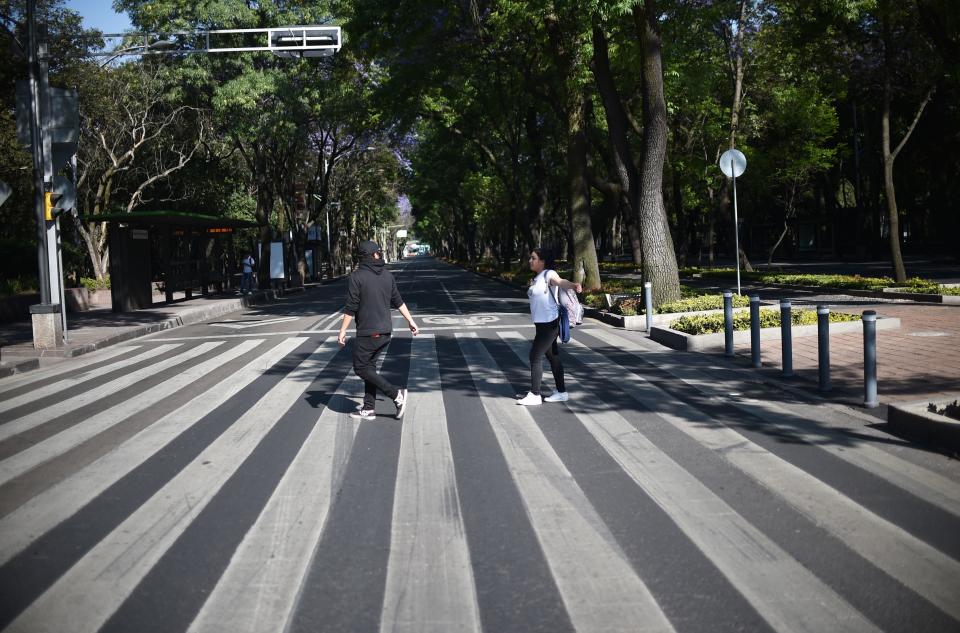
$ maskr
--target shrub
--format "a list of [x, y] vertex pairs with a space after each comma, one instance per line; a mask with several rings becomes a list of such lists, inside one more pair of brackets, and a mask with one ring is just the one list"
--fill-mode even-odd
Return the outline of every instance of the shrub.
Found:
[[29, 277], [16, 277], [8, 279], [0, 279], [0, 295], [5, 296], [10, 296], [22, 294], [37, 293], [37, 279]]
[[98, 280], [94, 278], [81, 278], [80, 280], [81, 286], [89, 290], [101, 290], [110, 289], [110, 279], [108, 275], [102, 280]]
[[934, 403], [929, 403], [927, 410], [931, 412], [958, 420], [960, 420], [960, 401], [954, 400], [953, 402], [942, 408], [938, 408]]
[[[724, 327], [724, 314], [710, 314], [706, 315], [682, 316], [670, 323], [670, 328], [679, 331], [694, 335], [722, 332]], [[817, 315], [815, 310], [793, 310], [791, 314], [791, 324], [796, 325], [812, 325], [817, 323]], [[775, 309], [761, 309], [760, 314], [760, 327], [780, 327], [780, 311]], [[750, 326], [750, 312], [740, 312], [733, 315], [734, 330], [748, 330]], [[854, 315], [836, 312], [830, 312], [830, 322], [847, 322], [860, 320], [860, 315]]]

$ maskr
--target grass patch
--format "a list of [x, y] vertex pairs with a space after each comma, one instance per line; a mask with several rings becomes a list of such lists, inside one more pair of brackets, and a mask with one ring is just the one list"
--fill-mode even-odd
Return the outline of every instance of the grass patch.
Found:
[[[682, 316], [670, 323], [670, 328], [679, 331], [692, 335], [718, 333], [724, 330], [724, 314], [711, 314], [706, 315]], [[817, 314], [815, 310], [792, 310], [791, 315], [791, 324], [796, 325], [812, 325], [817, 323]], [[780, 311], [776, 309], [760, 309], [760, 322], [761, 328], [772, 327], [779, 327], [781, 323]], [[750, 315], [747, 311], [733, 314], [733, 321], [734, 329], [740, 331], [750, 329]], [[859, 321], [862, 316], [836, 312], [830, 312], [830, 323], [841, 322]]]

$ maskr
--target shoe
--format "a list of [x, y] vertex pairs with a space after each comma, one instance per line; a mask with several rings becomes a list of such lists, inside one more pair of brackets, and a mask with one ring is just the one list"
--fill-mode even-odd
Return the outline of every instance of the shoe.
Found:
[[354, 419], [368, 420], [372, 420], [376, 418], [376, 414], [374, 410], [357, 409], [357, 411], [350, 413], [350, 417]]
[[564, 402], [568, 401], [568, 396], [567, 392], [555, 392], [543, 400], [546, 402]]
[[542, 404], [543, 400], [542, 396], [530, 392], [523, 398], [516, 401], [518, 405], [528, 406], [533, 405], [538, 405]]
[[401, 419], [404, 413], [405, 408], [407, 400], [407, 389], [400, 389], [397, 397], [394, 401], [397, 409], [396, 416], [397, 419]]

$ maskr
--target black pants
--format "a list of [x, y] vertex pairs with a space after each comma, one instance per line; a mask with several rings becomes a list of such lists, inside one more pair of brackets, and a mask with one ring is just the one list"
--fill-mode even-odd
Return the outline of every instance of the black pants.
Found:
[[394, 401], [400, 390], [376, 372], [377, 359], [382, 350], [388, 345], [391, 339], [391, 334], [382, 334], [378, 336], [356, 336], [353, 352], [353, 365], [355, 373], [365, 381], [365, 392], [363, 406], [363, 410], [375, 410], [377, 388], [384, 393]]
[[531, 392], [539, 396], [543, 373], [542, 360], [545, 355], [550, 363], [557, 391], [565, 393], [564, 372], [559, 356], [559, 350], [557, 341], [559, 334], [559, 319], [550, 322], [544, 323], [535, 323], [536, 332], [530, 353], [531, 387]]

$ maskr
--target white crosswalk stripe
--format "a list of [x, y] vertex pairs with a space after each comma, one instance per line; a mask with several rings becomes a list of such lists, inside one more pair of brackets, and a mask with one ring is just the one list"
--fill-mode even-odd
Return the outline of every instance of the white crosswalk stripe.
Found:
[[645, 585], [630, 566], [625, 556], [564, 465], [523, 408], [516, 405], [513, 390], [496, 369], [496, 364], [476, 335], [471, 333], [457, 337], [474, 379], [481, 402], [523, 498], [528, 515], [543, 549], [576, 631], [673, 631], [672, 627]]
[[[589, 432], [615, 460], [656, 502], [776, 630], [815, 633], [822, 631], [866, 631], [877, 630], [847, 603], [696, 479], [659, 449], [616, 411], [604, 410], [593, 412], [589, 406], [578, 405], [575, 397], [570, 406]], [[516, 335], [501, 335], [522, 360], [529, 349], [529, 342]], [[587, 392], [576, 378], [567, 377], [568, 391], [581, 394]]]
[[453, 457], [439, 385], [440, 377], [433, 335], [420, 335], [413, 340], [409, 385], [409, 401], [405, 413], [393, 511], [391, 544], [380, 632], [435, 633], [480, 631], [480, 621], [464, 528], [456, 488]]
[[148, 378], [159, 372], [185, 363], [223, 344], [222, 340], [201, 344], [174, 356], [122, 376], [70, 398], [60, 401], [4, 424], [0, 426], [0, 441], [34, 428], [61, 416], [75, 412], [78, 408], [88, 405]]
[[165, 344], [148, 348], [129, 358], [92, 370], [84, 372], [77, 370], [70, 372], [66, 378], [54, 381], [46, 381], [42, 384], [19, 396], [0, 400], [0, 412], [12, 409], [57, 393], [105, 374], [114, 372], [125, 367], [146, 361], [161, 355], [179, 346], [178, 344]]
[[336, 343], [328, 340], [290, 374], [284, 378], [175, 477], [89, 552], [11, 624], [8, 631], [97, 631], [156, 562], [206, 505], [227, 479], [292, 404], [309, 386], [313, 378], [329, 361], [337, 350]]
[[[53, 571], [11, 610], [0, 605], [7, 631], [96, 631], [131, 610], [127, 600], [150, 594], [152, 570], [164, 570], [183, 551], [181, 539], [203, 545], [197, 518], [235, 500], [236, 475], [260, 474], [270, 444], [292, 419], [299, 420], [302, 443], [289, 442], [248, 517], [223, 549], [217, 573], [190, 575], [204, 579], [189, 610], [170, 603], [171, 630], [278, 633], [315, 624], [297, 617], [308, 611], [319, 617], [336, 603], [317, 605], [308, 580], [344, 570], [318, 568], [321, 560], [348, 567], [351, 557], [321, 556], [344, 543], [380, 548], [368, 581], [377, 605], [370, 612], [382, 633], [492, 632], [487, 616], [498, 607], [480, 578], [501, 578], [473, 554], [512, 534], [477, 534], [479, 509], [504, 507], [526, 528], [542, 567], [539, 581], [503, 576], [514, 591], [549, 598], [577, 632], [692, 630], [677, 610], [672, 585], [654, 577], [625, 530], [613, 526], [621, 519], [594, 495], [607, 480], [633, 492], [676, 532], [666, 540], [698, 557], [714, 576], [684, 594], [697, 598], [714, 584], [743, 597], [742, 608], [777, 631], [880, 631], [884, 621], [856, 593], [812, 562], [791, 556], [778, 524], [758, 522], [752, 510], [691, 469], [692, 450], [779, 503], [778, 510], [808, 522], [866, 569], [889, 580], [875, 601], [896, 604], [901, 596], [960, 626], [960, 562], [896, 523], [821, 480], [811, 464], [797, 464], [740, 427], [725, 425], [691, 403], [677, 410], [677, 400], [648, 379], [646, 362], [623, 368], [578, 341], [563, 347], [571, 402], [531, 410], [516, 404], [510, 379], [526, 363], [530, 342], [528, 326], [504, 326], [498, 330], [423, 334], [410, 340], [407, 411], [402, 422], [386, 417], [363, 423], [348, 417], [361, 388], [334, 337], [296, 336], [213, 340], [156, 361], [175, 345], [155, 346], [86, 373], [64, 369], [48, 382], [3, 402], [7, 411], [28, 403], [44, 407], [0, 426], [2, 440], [126, 389], [141, 392], [35, 441], [0, 461], [0, 494], [43, 470], [36, 465], [66, 463], [61, 480], [37, 485], [37, 492], [0, 518], [0, 592], [20, 580], [15, 574], [30, 565]], [[841, 451], [820, 442], [815, 447], [890, 484], [890, 489], [927, 501], [941, 518], [960, 513], [960, 483], [864, 443], [847, 443]], [[392, 510], [381, 513], [384, 529], [354, 538], [343, 516], [344, 483], [361, 471], [389, 478], [376, 499], [392, 496]], [[84, 463], [67, 462], [68, 454], [171, 396], [183, 402]], [[69, 552], [71, 534], [88, 529], [85, 513], [125, 494], [133, 501], [59, 567], [44, 559], [51, 538]], [[481, 468], [487, 460], [504, 468], [499, 490], [508, 488], [513, 500], [479, 503], [484, 488], [465, 485], [459, 459]], [[817, 439], [816, 428], [777, 420], [787, 411], [774, 403], [737, 401], [737, 409], [804, 442]], [[134, 491], [115, 484], [135, 481], [197, 437], [205, 438], [148, 490]], [[695, 363], [675, 363], [663, 369], [710, 399], [723, 392]], [[587, 474], [570, 451], [576, 438], [587, 439], [606, 465]], [[57, 393], [140, 363], [144, 366], [58, 402]], [[606, 329], [589, 333], [618, 350], [637, 352], [641, 346]], [[617, 390], [618, 403], [636, 403], [636, 409], [598, 406], [588, 392]], [[398, 468], [353, 470], [389, 454]], [[406, 342], [396, 338], [378, 361], [406, 353]], [[147, 388], [142, 381], [171, 367], [178, 370]], [[463, 357], [448, 383], [445, 362]], [[564, 413], [554, 432], [548, 411]], [[467, 417], [456, 410], [467, 402], [477, 406]], [[513, 630], [530, 630], [535, 623], [518, 622]], [[683, 451], [666, 443], [683, 440]], [[393, 434], [375, 435], [389, 424]]]
[[75, 358], [72, 358], [54, 366], [12, 376], [0, 381], [0, 395], [27, 385], [55, 381], [64, 376], [76, 376], [84, 373], [83, 368], [95, 364], [126, 354], [134, 350], [139, 350], [140, 346], [133, 345], [129, 346], [117, 345]]
[[[782, 407], [771, 401], [744, 401], [730, 397], [714, 378], [692, 368], [677, 364], [664, 369], [708, 395], [719, 398], [732, 405], [761, 419], [768, 428], [782, 430], [804, 441], [817, 444], [824, 450], [867, 471], [872, 473], [955, 515], [960, 517], [960, 490], [954, 481], [865, 443], [859, 444], [852, 449], [841, 432], [821, 426], [809, 431], [800, 426], [783, 423], [783, 417], [789, 413]], [[591, 334], [617, 349], [639, 351], [638, 346], [625, 338], [604, 330], [597, 330]], [[838, 441], [822, 442], [824, 434]]]
[[82, 424], [75, 425], [0, 462], [0, 485], [65, 452], [128, 418], [153, 406], [164, 399], [169, 397], [226, 363], [244, 354], [258, 345], [261, 339], [243, 342], [204, 362], [192, 367], [154, 387], [144, 394], [124, 401], [84, 420]]
[[679, 416], [661, 403], [669, 402], [669, 396], [632, 372], [612, 371], [599, 354], [578, 343], [573, 344], [578, 358], [598, 376], [618, 381], [629, 387], [626, 392], [676, 428], [718, 454], [839, 538], [848, 546], [955, 618], [960, 619], [960, 563], [864, 508], [813, 476], [775, 456], [733, 430], [719, 425], [707, 416], [691, 408]]
[[39, 494], [0, 521], [0, 564], [6, 563], [36, 539], [69, 517], [192, 425], [214, 410], [264, 374], [307, 339], [298, 337], [285, 340], [253, 360], [235, 373], [149, 426], [115, 449], [68, 478]]

